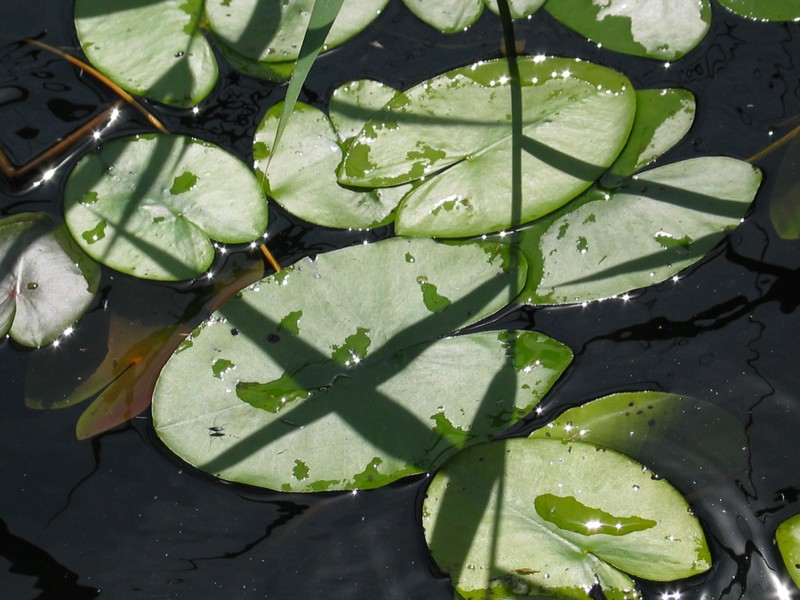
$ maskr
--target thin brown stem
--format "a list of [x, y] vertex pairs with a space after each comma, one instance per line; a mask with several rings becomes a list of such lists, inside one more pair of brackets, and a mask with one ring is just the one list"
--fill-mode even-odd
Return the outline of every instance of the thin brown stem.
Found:
[[29, 44], [34, 45], [49, 51], [63, 58], [83, 70], [89, 73], [113, 91], [137, 110], [158, 130], [162, 133], [168, 134], [169, 132], [161, 122], [137, 101], [134, 97], [92, 66], [81, 60], [55, 47], [49, 45], [40, 41], [28, 38], [24, 38], [22, 41]]
[[8, 179], [15, 179], [23, 176], [63, 153], [79, 142], [87, 135], [103, 123], [111, 120], [114, 112], [123, 107], [123, 101], [119, 100], [112, 105], [70, 134], [42, 153], [19, 168], [15, 167], [9, 160], [6, 154], [0, 148], [0, 170]]
[[266, 245], [262, 243], [260, 246], [260, 250], [265, 257], [268, 262], [273, 268], [277, 272], [281, 271], [281, 266], [269, 250]]
[[776, 150], [785, 144], [790, 141], [800, 133], [800, 126], [798, 126], [771, 144], [752, 156], [745, 160], [750, 163], [752, 163], [759, 160], [770, 153]]

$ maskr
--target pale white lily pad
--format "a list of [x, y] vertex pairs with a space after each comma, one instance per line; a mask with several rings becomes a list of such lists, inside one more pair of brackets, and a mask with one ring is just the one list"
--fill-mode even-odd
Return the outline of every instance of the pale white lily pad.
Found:
[[445, 73], [398, 94], [370, 120], [348, 148], [338, 176], [343, 185], [363, 187], [383, 187], [418, 181], [415, 189], [403, 198], [396, 217], [396, 231], [404, 235], [447, 237], [460, 237], [497, 231], [538, 218], [560, 207], [589, 186], [615, 159], [627, 139], [635, 113], [635, 95], [628, 79], [616, 72], [594, 64], [563, 58], [527, 57], [519, 60], [523, 111], [522, 122], [521, 200], [513, 197], [511, 89], [506, 60], [482, 62]]
[[513, 439], [471, 447], [456, 455], [433, 479], [423, 506], [423, 524], [427, 541], [438, 567], [450, 575], [457, 591], [465, 598], [518, 598], [522, 597], [585, 598], [592, 587], [599, 585], [607, 598], [633, 597], [634, 584], [629, 575], [660, 581], [670, 581], [706, 572], [712, 561], [702, 529], [682, 496], [667, 482], [624, 455], [586, 443], [555, 440]]
[[330, 118], [318, 109], [301, 102], [296, 103], [277, 151], [273, 156], [272, 147], [284, 104], [279, 102], [268, 110], [257, 130], [254, 141], [254, 155], [256, 168], [265, 175], [265, 181], [269, 194], [289, 212], [311, 223], [336, 228], [366, 229], [382, 225], [392, 220], [394, 211], [401, 198], [408, 190], [407, 186], [370, 190], [356, 190], [338, 185], [337, 169], [342, 159], [343, 151], [368, 118], [396, 93], [392, 88], [373, 81], [357, 81], [343, 85], [334, 92], [330, 107]]
[[[210, 28], [215, 37], [242, 57], [254, 61], [283, 63], [297, 60], [315, 0], [205, 0], [205, 9]], [[326, 40], [324, 51], [341, 44], [364, 29], [382, 12], [389, 0], [345, 0]]]
[[310, 491], [377, 487], [409, 474], [435, 468], [459, 448], [488, 439], [531, 410], [571, 361], [571, 352], [556, 341], [534, 332], [494, 332], [446, 337], [452, 331], [504, 306], [521, 283], [522, 273], [509, 267], [511, 258], [500, 245], [443, 245], [430, 240], [395, 239], [339, 250], [301, 262], [261, 281], [227, 303], [185, 341], [165, 366], [152, 399], [155, 430], [170, 449], [192, 465], [225, 479], [281, 490]]
[[707, 33], [711, 19], [710, 0], [549, 0], [544, 7], [552, 16], [589, 39], [615, 51], [664, 60], [674, 60], [689, 52], [700, 43]]
[[8, 335], [20, 344], [33, 347], [43, 346], [55, 340], [81, 317], [93, 299], [99, 283], [100, 269], [73, 241], [60, 221], [44, 213], [23, 213], [0, 219], [0, 336]]
[[616, 189], [610, 190], [594, 187], [558, 213], [520, 232], [521, 246], [529, 261], [542, 267], [532, 270], [522, 300], [535, 304], [556, 304], [582, 302], [614, 296], [666, 280], [701, 258], [722, 239], [726, 232], [737, 226], [752, 202], [761, 180], [760, 170], [747, 163], [728, 157], [703, 157], [670, 164], [643, 172], [628, 179]]
[[93, 65], [127, 91], [169, 104], [184, 107], [196, 105], [211, 92], [218, 78], [217, 64], [211, 48], [199, 27], [203, 9], [203, 0], [161, 0], [157, 2], [143, 2], [139, 0], [75, 0], [75, 26], [82, 49]]
[[146, 279], [169, 280], [187, 279], [203, 273], [210, 265], [214, 256], [213, 240], [228, 243], [252, 242], [264, 233], [267, 223], [267, 205], [261, 185], [251, 170], [236, 158], [213, 144], [182, 136], [149, 135], [118, 139], [104, 144], [95, 152], [82, 158], [69, 176], [65, 190], [65, 214], [67, 225], [78, 244], [94, 259], [114, 269]]

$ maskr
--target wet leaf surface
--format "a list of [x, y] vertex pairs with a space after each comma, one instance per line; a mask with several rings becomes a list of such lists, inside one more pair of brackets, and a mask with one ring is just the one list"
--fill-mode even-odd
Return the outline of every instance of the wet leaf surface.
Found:
[[[222, 478], [279, 490], [310, 491], [378, 487], [406, 475], [434, 468], [462, 446], [477, 443], [506, 428], [534, 407], [572, 359], [568, 348], [536, 332], [494, 331], [447, 337], [450, 332], [502, 307], [520, 283], [522, 272], [507, 271], [509, 257], [499, 245], [444, 245], [428, 240], [396, 239], [340, 250], [301, 262], [244, 290], [192, 333], [171, 358], [157, 384], [153, 404], [154, 425], [161, 439], [184, 460]], [[225, 436], [209, 436], [210, 428], [224, 426]]]
[[598, 583], [607, 598], [620, 599], [631, 596], [634, 585], [628, 574], [661, 582], [700, 574], [710, 567], [711, 559], [702, 529], [684, 499], [667, 481], [654, 478], [652, 473], [625, 455], [584, 442], [530, 439], [514, 439], [475, 446], [459, 453], [433, 478], [423, 507], [423, 527], [436, 564], [450, 575], [458, 592], [465, 598], [502, 598], [537, 597], [582, 598]]

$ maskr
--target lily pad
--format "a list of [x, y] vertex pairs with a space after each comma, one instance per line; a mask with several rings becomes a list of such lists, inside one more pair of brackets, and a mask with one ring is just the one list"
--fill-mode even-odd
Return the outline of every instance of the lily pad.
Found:
[[700, 43], [708, 31], [711, 15], [709, 0], [549, 0], [544, 7], [552, 16], [582, 35], [612, 50], [634, 55], [664, 60], [674, 60], [689, 52]]
[[748, 18], [758, 20], [783, 21], [795, 21], [800, 19], [800, 0], [717, 0], [721, 5], [735, 13]]
[[[365, 229], [384, 224], [392, 220], [394, 210], [407, 188], [388, 188], [381, 190], [355, 190], [338, 185], [336, 172], [349, 138], [360, 130], [367, 118], [394, 95], [394, 90], [376, 82], [353, 82], [340, 88], [341, 92], [332, 97], [330, 119], [319, 109], [300, 102], [296, 103], [277, 153], [272, 154], [272, 146], [284, 104], [279, 103], [270, 107], [256, 132], [254, 143], [255, 167], [264, 174], [269, 195], [289, 212], [309, 222], [328, 227]], [[335, 130], [331, 119], [341, 128], [339, 133]]]
[[218, 78], [218, 69], [212, 50], [199, 27], [203, 9], [203, 0], [161, 0], [157, 2], [143, 2], [139, 0], [75, 0], [75, 24], [81, 48], [94, 66], [126, 90], [168, 104], [183, 107], [196, 105], [211, 92]]
[[646, 391], [620, 393], [600, 398], [566, 411], [546, 426], [533, 432], [531, 438], [590, 442], [622, 453], [646, 465], [679, 486], [710, 478], [743, 480], [749, 471], [748, 439], [742, 424], [726, 410], [712, 404], [681, 395], [659, 392]]
[[17, 342], [25, 346], [38, 347], [52, 342], [81, 317], [93, 299], [99, 283], [100, 269], [72, 240], [61, 222], [50, 216], [40, 213], [23, 213], [0, 219], [0, 336], [8, 335]]
[[[455, 33], [463, 31], [476, 22], [481, 15], [485, 4], [494, 14], [499, 14], [497, 0], [445, 0], [434, 2], [422, 0], [402, 0], [407, 8], [425, 23], [444, 33]], [[525, 17], [533, 13], [544, 4], [545, 0], [508, 0], [511, 17], [516, 19]]]
[[[273, 62], [282, 63], [297, 60], [315, 0], [235, 0], [206, 0], [205, 9], [210, 29], [215, 37], [240, 56], [250, 60], [269, 63]], [[364, 29], [382, 12], [389, 0], [345, 0], [326, 40], [326, 50], [343, 43]]]
[[587, 443], [531, 439], [512, 439], [467, 448], [452, 459], [432, 480], [423, 508], [425, 535], [436, 563], [450, 576], [458, 592], [466, 598], [509, 598], [528, 597], [583, 598], [598, 583], [607, 598], [621, 599], [630, 596], [635, 586], [629, 575], [657, 581], [671, 581], [705, 572], [710, 566], [710, 556], [702, 529], [684, 499], [666, 480], [654, 478], [653, 473], [625, 455]]
[[462, 31], [476, 22], [483, 12], [484, 5], [483, 0], [443, 0], [436, 2], [432, 2], [424, 0], [403, 0], [404, 4], [419, 19], [438, 30], [445, 33], [452, 33]]
[[523, 108], [521, 137], [522, 141], [521, 200], [513, 198], [512, 139], [510, 78], [505, 60], [482, 62], [445, 73], [397, 95], [369, 121], [348, 148], [338, 176], [343, 185], [362, 187], [385, 187], [415, 181], [417, 186], [401, 202], [396, 217], [396, 231], [404, 235], [447, 237], [460, 237], [497, 231], [547, 214], [582, 192], [612, 163], [626, 142], [635, 114], [635, 95], [627, 78], [605, 67], [570, 59], [538, 57], [520, 58], [519, 63]]
[[557, 214], [520, 232], [521, 247], [530, 264], [542, 266], [530, 272], [523, 301], [536, 304], [555, 304], [581, 302], [610, 297], [666, 280], [701, 258], [722, 239], [725, 233], [738, 225], [752, 201], [761, 181], [760, 171], [747, 163], [727, 157], [701, 157], [662, 166], [635, 175], [613, 190], [594, 187]]
[[601, 180], [602, 184], [607, 187], [617, 184], [620, 179], [633, 174], [651, 163], [681, 140], [689, 130], [694, 120], [696, 107], [694, 97], [688, 90], [673, 88], [671, 89], [658, 89], [636, 90], [636, 114], [629, 138], [624, 148]]
[[97, 151], [82, 158], [69, 176], [65, 191], [65, 212], [67, 225], [78, 244], [91, 256], [107, 266], [141, 278], [161, 280], [183, 280], [199, 275], [210, 266], [215, 254], [211, 239], [226, 243], [240, 243], [252, 241], [262, 235], [267, 226], [267, 206], [261, 186], [254, 174], [241, 161], [214, 145], [184, 136], [149, 135], [117, 139], [102, 145]]
[[152, 403], [155, 429], [167, 446], [192, 465], [225, 479], [281, 490], [310, 491], [377, 487], [407, 475], [435, 468], [461, 447], [488, 439], [531, 410], [571, 361], [571, 352], [560, 343], [534, 332], [492, 332], [446, 337], [451, 332], [502, 307], [521, 283], [523, 266], [516, 270], [502, 245], [443, 245], [430, 240], [395, 239], [357, 246], [306, 259], [244, 290], [193, 332], [168, 362], [158, 381]]
[[775, 536], [779, 552], [790, 576], [796, 585], [800, 588], [800, 515], [795, 515], [780, 524], [776, 531]]

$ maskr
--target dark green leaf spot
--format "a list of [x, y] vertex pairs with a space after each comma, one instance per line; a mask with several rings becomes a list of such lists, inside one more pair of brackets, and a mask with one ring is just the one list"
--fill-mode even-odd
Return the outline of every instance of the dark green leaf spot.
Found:
[[417, 279], [423, 294], [423, 301], [425, 305], [431, 312], [436, 313], [441, 311], [448, 307], [451, 303], [450, 299], [444, 296], [439, 294], [436, 286], [428, 282], [427, 277], [423, 276], [417, 277]]
[[236, 366], [234, 363], [226, 359], [216, 359], [212, 365], [213, 376], [221, 380], [223, 374]]
[[101, 220], [93, 229], [82, 232], [81, 237], [89, 244], [93, 244], [105, 237], [105, 229], [107, 225], [106, 220]]
[[584, 535], [604, 534], [618, 536], [655, 527], [658, 522], [634, 516], [626, 517], [618, 517], [599, 509], [586, 506], [573, 497], [559, 497], [552, 494], [543, 494], [536, 497], [534, 503], [537, 514], [545, 520], [556, 525], [562, 529]]
[[341, 365], [348, 366], [355, 365], [366, 357], [368, 349], [371, 343], [371, 339], [368, 335], [369, 329], [358, 327], [356, 333], [348, 336], [342, 346], [333, 345], [332, 359]]
[[174, 179], [173, 183], [170, 189], [170, 194], [176, 195], [184, 193], [191, 190], [198, 180], [197, 176], [190, 172], [186, 171]]

